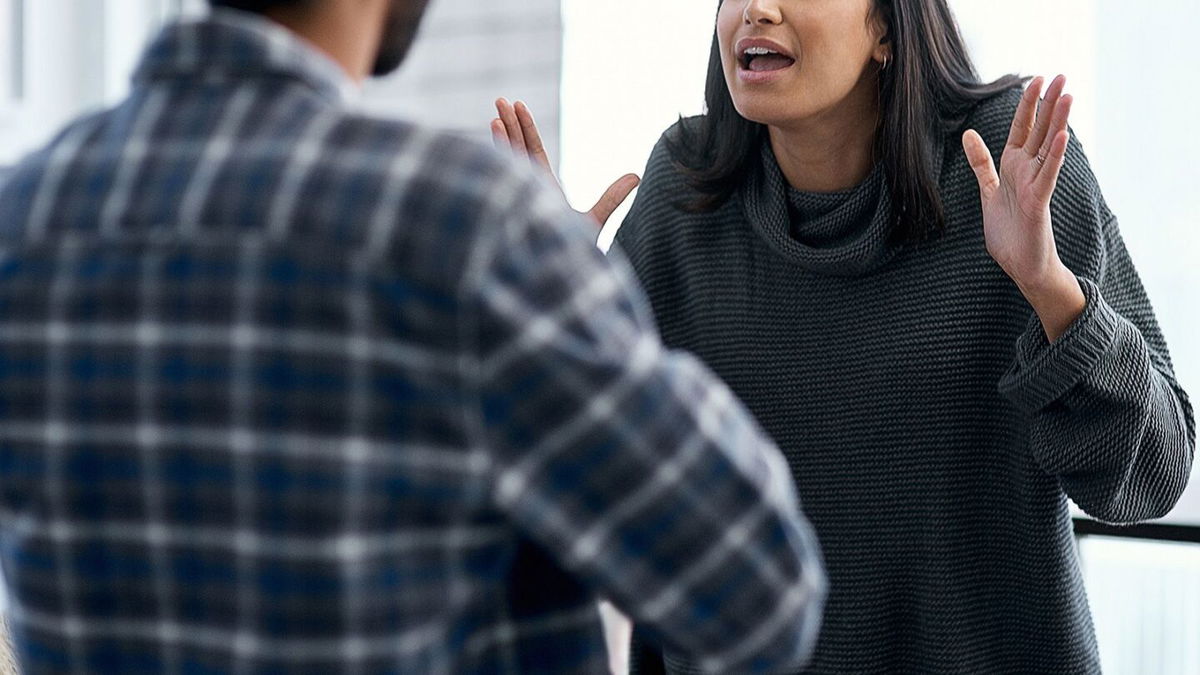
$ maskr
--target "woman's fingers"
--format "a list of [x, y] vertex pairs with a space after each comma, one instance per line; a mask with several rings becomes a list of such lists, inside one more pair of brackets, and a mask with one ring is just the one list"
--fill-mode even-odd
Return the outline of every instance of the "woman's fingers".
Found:
[[497, 149], [503, 152], [511, 151], [511, 147], [503, 121], [496, 117], [491, 123], [491, 131], [494, 144]]
[[523, 155], [527, 154], [524, 139], [518, 119], [513, 105], [505, 99], [501, 98], [496, 101], [496, 107], [500, 118], [504, 125], [510, 145], [514, 153], [518, 155]]
[[1058, 103], [1066, 85], [1066, 78], [1062, 75], [1058, 75], [1051, 83], [1038, 109], [1037, 118], [1032, 132], [1024, 145], [1026, 151], [1030, 157], [1035, 157], [1046, 141], [1050, 131], [1050, 126]]
[[553, 175], [552, 165], [534, 118], [528, 107], [524, 102], [518, 101], [515, 105], [515, 113], [521, 129], [527, 152], [534, 163]]
[[1000, 184], [1000, 179], [997, 173], [992, 155], [981, 136], [973, 128], [965, 133], [962, 140], [965, 153], [977, 179], [983, 200], [988, 200]]
[[[501, 97], [495, 103], [498, 117], [491, 122], [491, 130], [494, 142], [500, 150], [509, 150], [519, 156], [527, 157], [535, 164], [553, 176], [552, 164], [532, 113], [526, 104], [519, 101], [514, 104]], [[641, 179], [635, 174], [627, 174], [612, 184], [588, 214], [601, 228], [639, 184]]]
[[1073, 102], [1073, 96], [1065, 95], [1060, 98], [1055, 110], [1053, 118], [1045, 140], [1039, 151], [1037, 156], [1044, 160], [1048, 158], [1053, 144], [1061, 132], [1068, 131], [1070, 114]]
[[609, 187], [597, 203], [589, 213], [599, 226], [603, 227], [616, 209], [627, 199], [629, 195], [640, 183], [640, 178], [634, 174], [627, 174], [619, 179]]
[[[527, 105], [519, 101], [514, 104], [502, 98], [495, 101], [496, 109], [499, 116], [492, 124], [493, 137], [499, 147], [509, 149], [517, 156], [529, 158], [534, 164], [553, 175], [553, 168], [548, 154], [532, 114]], [[502, 137], [506, 143], [501, 147], [498, 140]]]
[[1056, 133], [1053, 137], [1040, 172], [1034, 179], [1034, 195], [1043, 202], [1049, 203], [1056, 188], [1058, 178], [1063, 167], [1070, 138], [1069, 132], [1065, 129]]
[[1033, 79], [1023, 94], [1014, 117], [1008, 141], [1008, 147], [1023, 148], [1032, 131], [1036, 116], [1039, 100], [1045, 79], [1039, 76]]

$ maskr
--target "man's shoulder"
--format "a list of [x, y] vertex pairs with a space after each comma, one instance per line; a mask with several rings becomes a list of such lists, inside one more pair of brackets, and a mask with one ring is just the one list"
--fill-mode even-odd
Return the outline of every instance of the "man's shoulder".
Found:
[[0, 169], [0, 238], [7, 238], [18, 234], [23, 230], [20, 226], [33, 209], [40, 190], [45, 187], [45, 177], [53, 170], [57, 170], [65, 180], [68, 170], [83, 152], [87, 143], [100, 134], [105, 124], [112, 117], [112, 112], [105, 110], [91, 113], [72, 121], [60, 130], [46, 143], [33, 149], [10, 166]]
[[[478, 233], [487, 231], [497, 219], [517, 215], [541, 188], [533, 173], [487, 145], [462, 134], [337, 108], [296, 106], [289, 114], [246, 125], [237, 134], [192, 136], [190, 131], [171, 126], [140, 145], [120, 123], [122, 113], [135, 108], [131, 105], [87, 117], [69, 125], [58, 137], [14, 166], [0, 182], [0, 229], [7, 237], [20, 237], [24, 224], [39, 213], [38, 197], [53, 195], [50, 217], [71, 206], [72, 219], [62, 227], [89, 228], [90, 214], [102, 211], [123, 170], [139, 165], [144, 173], [163, 164], [159, 153], [170, 153], [179, 180], [156, 179], [135, 185], [122, 202], [153, 206], [134, 210], [121, 221], [135, 229], [203, 218], [203, 228], [253, 234], [260, 232], [323, 241], [340, 248], [369, 248], [379, 255], [414, 246], [433, 256], [435, 244], [447, 255], [471, 246]], [[96, 193], [72, 189], [91, 182], [106, 188]], [[227, 141], [228, 152], [213, 153], [217, 139]], [[181, 160], [179, 153], [183, 147], [196, 149]], [[156, 216], [155, 223], [142, 222], [146, 213]], [[97, 208], [76, 208], [85, 199]]]
[[559, 192], [532, 168], [467, 135], [408, 122], [350, 114], [339, 118], [325, 137], [329, 146], [319, 151], [343, 167], [329, 169], [345, 173], [338, 180], [360, 182], [366, 201], [354, 208], [372, 217], [362, 219], [362, 226], [370, 229], [364, 240], [379, 243], [368, 254], [409, 258], [414, 255], [464, 264], [472, 249], [513, 222], [552, 228], [578, 227]]
[[362, 175], [382, 174], [391, 179], [416, 181], [428, 189], [453, 191], [464, 197], [473, 190], [487, 189], [489, 181], [502, 179], [513, 171], [512, 164], [488, 146], [461, 133], [434, 128], [408, 121], [380, 118], [367, 115], [341, 113], [328, 122], [329, 130], [323, 135], [325, 147], [320, 150], [329, 158], [343, 158], [338, 167]]

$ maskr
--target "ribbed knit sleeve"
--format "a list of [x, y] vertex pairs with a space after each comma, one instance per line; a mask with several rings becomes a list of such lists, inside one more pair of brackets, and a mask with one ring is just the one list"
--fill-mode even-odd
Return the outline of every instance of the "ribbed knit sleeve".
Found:
[[1187, 484], [1195, 448], [1195, 423], [1188, 397], [1176, 381], [1167, 347], [1144, 289], [1121, 236], [1116, 219], [1108, 211], [1078, 143], [1071, 143], [1075, 158], [1064, 173], [1067, 188], [1054, 210], [1056, 237], [1065, 261], [1078, 276], [1087, 300], [1085, 311], [1059, 340], [1050, 345], [1035, 315], [1017, 342], [1015, 362], [1000, 384], [1001, 393], [1031, 416], [1031, 444], [1034, 455], [1044, 470], [1059, 477], [1066, 493], [1090, 516], [1111, 523], [1132, 523], [1163, 516], [1173, 508]]

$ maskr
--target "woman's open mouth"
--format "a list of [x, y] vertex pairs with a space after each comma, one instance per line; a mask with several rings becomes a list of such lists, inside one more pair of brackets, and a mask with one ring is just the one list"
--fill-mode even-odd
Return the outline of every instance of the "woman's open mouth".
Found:
[[783, 47], [772, 41], [762, 38], [746, 38], [737, 43], [736, 52], [738, 60], [738, 73], [741, 80], [749, 82], [763, 82], [795, 65], [796, 61], [795, 57]]
[[741, 59], [742, 68], [754, 72], [767, 72], [781, 70], [794, 64], [795, 60], [783, 55], [769, 50], [763, 47], [754, 47], [747, 51]]

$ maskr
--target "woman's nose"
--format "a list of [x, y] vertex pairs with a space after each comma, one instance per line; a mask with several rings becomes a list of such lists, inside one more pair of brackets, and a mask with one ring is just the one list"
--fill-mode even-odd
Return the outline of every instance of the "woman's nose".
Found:
[[775, 25], [781, 23], [782, 17], [777, 0], [749, 0], [744, 11], [744, 22], [748, 25], [756, 24]]

